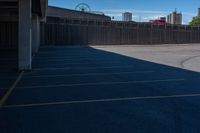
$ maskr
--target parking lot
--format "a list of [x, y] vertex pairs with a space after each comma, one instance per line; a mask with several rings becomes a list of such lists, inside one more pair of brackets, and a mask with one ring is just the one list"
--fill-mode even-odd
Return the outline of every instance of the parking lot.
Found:
[[17, 66], [17, 54], [16, 50], [0, 50], [0, 100], [10, 86], [14, 83], [19, 74], [16, 68]]
[[199, 124], [200, 120], [200, 82], [200, 76], [198, 64], [199, 60], [200, 47], [195, 43], [193, 47], [187, 45], [179, 46], [127, 46], [104, 46], [82, 47], [42, 47], [33, 60], [33, 70], [25, 72], [21, 79], [0, 109], [0, 125], [1, 133], [36, 133], [58, 132], [77, 133], [83, 132], [90, 133], [147, 133], [175, 133], [179, 132], [182, 133], [200, 132]]
[[112, 52], [139, 59], [157, 63], [175, 67], [181, 68], [198, 72], [200, 72], [200, 45], [198, 44], [166, 44], [164, 45], [139, 45], [129, 46], [131, 45], [123, 46], [94, 46], [94, 48], [107, 51]]

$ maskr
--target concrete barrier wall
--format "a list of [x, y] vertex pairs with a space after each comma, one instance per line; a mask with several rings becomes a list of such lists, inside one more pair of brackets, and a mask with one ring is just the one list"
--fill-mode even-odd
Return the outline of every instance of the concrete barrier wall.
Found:
[[62, 23], [58, 24], [54, 23], [43, 23], [41, 26], [41, 44], [46, 45], [122, 45], [145, 44], [159, 44], [180, 43], [178, 44], [185, 43], [200, 43], [200, 28], [198, 27], [181, 26], [163, 25], [138, 24], [123, 23], [101, 22], [102, 23], [96, 22], [89, 22], [85, 23], [81, 22], [77, 22], [75, 23]]

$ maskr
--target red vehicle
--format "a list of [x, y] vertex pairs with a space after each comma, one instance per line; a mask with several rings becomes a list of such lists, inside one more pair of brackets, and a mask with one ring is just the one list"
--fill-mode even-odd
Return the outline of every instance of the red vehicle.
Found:
[[162, 20], [151, 20], [150, 23], [153, 24], [168, 24], [166, 21]]

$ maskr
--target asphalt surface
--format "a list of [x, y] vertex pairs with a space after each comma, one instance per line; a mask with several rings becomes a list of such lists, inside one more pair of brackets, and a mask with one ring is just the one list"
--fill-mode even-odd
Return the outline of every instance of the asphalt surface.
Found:
[[97, 49], [124, 55], [142, 60], [148, 61], [156, 63], [180, 68], [197, 72], [200, 72], [200, 44], [164, 44], [160, 45], [131, 45], [119, 46], [121, 45], [116, 46], [112, 45], [102, 46], [92, 46]]
[[17, 68], [17, 54], [16, 50], [0, 50], [0, 99], [3, 96], [8, 89], [13, 83], [16, 79], [18, 77], [19, 73], [16, 68]]
[[4, 106], [0, 108], [0, 125], [1, 133], [85, 133], [162, 133], [199, 133], [200, 129], [199, 125], [200, 121], [200, 73], [150, 62], [118, 54], [95, 49], [90, 47], [74, 47], [70, 48], [64, 47], [41, 48], [39, 53], [34, 57], [33, 64], [33, 70], [24, 73], [23, 77], [9, 97]]

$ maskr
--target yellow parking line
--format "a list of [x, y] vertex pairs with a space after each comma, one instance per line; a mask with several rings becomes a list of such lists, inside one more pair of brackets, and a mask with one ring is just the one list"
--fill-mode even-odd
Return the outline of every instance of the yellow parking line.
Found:
[[0, 98], [0, 107], [2, 107], [5, 103], [12, 92], [18, 83], [21, 79], [24, 73], [24, 71], [22, 71], [19, 75], [17, 79], [16, 80], [8, 90], [4, 96], [3, 96], [1, 100]]

